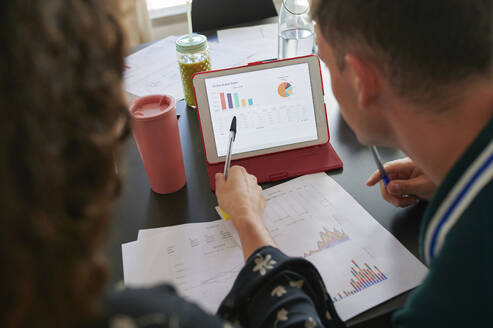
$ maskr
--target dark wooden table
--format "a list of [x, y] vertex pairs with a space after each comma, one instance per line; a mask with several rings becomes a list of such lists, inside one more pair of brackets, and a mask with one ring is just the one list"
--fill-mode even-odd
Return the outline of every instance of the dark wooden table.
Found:
[[[195, 110], [187, 107], [182, 100], [177, 105], [177, 111], [180, 116], [179, 126], [187, 180], [187, 184], [182, 190], [170, 195], [160, 195], [151, 191], [137, 148], [133, 139], [129, 141], [122, 167], [125, 177], [123, 192], [116, 204], [114, 212], [111, 235], [107, 248], [111, 269], [111, 281], [115, 282], [123, 279], [121, 248], [121, 244], [136, 240], [139, 229], [152, 228], [220, 219], [214, 209], [217, 202], [214, 193], [210, 190], [197, 115]], [[327, 108], [331, 142], [344, 163], [343, 169], [326, 173], [332, 177], [360, 203], [370, 214], [417, 256], [419, 225], [426, 204], [406, 209], [395, 208], [381, 199], [378, 187], [369, 188], [364, 185], [367, 178], [376, 168], [368, 148], [359, 144], [354, 134], [343, 119], [338, 108]], [[349, 325], [361, 327], [390, 327], [390, 313], [401, 306], [408, 295], [404, 294], [370, 310], [349, 321]], [[399, 150], [381, 148], [382, 159], [386, 161], [404, 157]], [[275, 184], [263, 184], [262, 188], [267, 188]]]

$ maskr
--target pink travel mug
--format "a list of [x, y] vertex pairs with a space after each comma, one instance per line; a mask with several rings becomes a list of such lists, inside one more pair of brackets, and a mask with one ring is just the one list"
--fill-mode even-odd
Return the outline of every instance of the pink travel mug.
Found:
[[151, 188], [155, 192], [161, 194], [167, 194], [175, 192], [182, 188], [186, 182], [186, 178], [180, 140], [176, 110], [176, 102], [173, 97], [165, 95], [151, 95], [140, 98], [131, 106], [130, 110], [132, 117], [132, 126], [133, 134], [137, 144]]

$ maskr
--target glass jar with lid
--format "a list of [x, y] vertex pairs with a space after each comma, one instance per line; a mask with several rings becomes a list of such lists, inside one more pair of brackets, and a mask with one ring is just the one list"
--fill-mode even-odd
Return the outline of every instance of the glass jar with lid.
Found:
[[192, 37], [185, 35], [177, 39], [176, 46], [177, 57], [183, 85], [185, 100], [188, 106], [196, 108], [196, 104], [192, 79], [193, 75], [198, 72], [207, 71], [211, 69], [211, 64], [209, 51], [206, 36], [198, 34], [192, 34]]

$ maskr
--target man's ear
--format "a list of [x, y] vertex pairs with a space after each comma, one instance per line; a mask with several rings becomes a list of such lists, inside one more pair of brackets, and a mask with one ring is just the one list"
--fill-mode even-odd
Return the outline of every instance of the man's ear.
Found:
[[358, 105], [362, 108], [367, 108], [373, 104], [379, 92], [378, 87], [379, 89], [377, 74], [373, 63], [363, 60], [352, 54], [347, 54], [344, 59], [349, 73], [352, 85], [358, 97]]

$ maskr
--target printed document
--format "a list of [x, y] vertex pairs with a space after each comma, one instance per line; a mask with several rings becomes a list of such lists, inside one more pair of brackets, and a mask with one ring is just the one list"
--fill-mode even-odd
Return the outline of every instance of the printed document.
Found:
[[[139, 97], [154, 94], [165, 94], [173, 96], [177, 100], [183, 99], [184, 95], [177, 59], [175, 41], [176, 43], [177, 36], [170, 36], [151, 45], [127, 57], [125, 61], [124, 80], [125, 88], [128, 93]], [[254, 52], [239, 46], [229, 46], [214, 42], [209, 42], [209, 49], [212, 69], [214, 70], [244, 65], [248, 63], [248, 59]]]
[[[318, 268], [340, 317], [345, 321], [420, 284], [427, 272], [427, 268], [352, 198], [347, 192], [325, 173], [300, 177], [263, 191], [268, 203], [263, 216], [266, 226], [281, 250], [291, 256], [303, 257], [310, 261]], [[244, 263], [238, 237], [230, 220], [216, 221], [140, 231], [138, 241], [122, 245], [125, 283], [132, 286], [147, 286], [163, 282], [173, 283], [184, 297], [197, 303], [212, 313], [216, 311], [221, 301], [228, 293]]]

